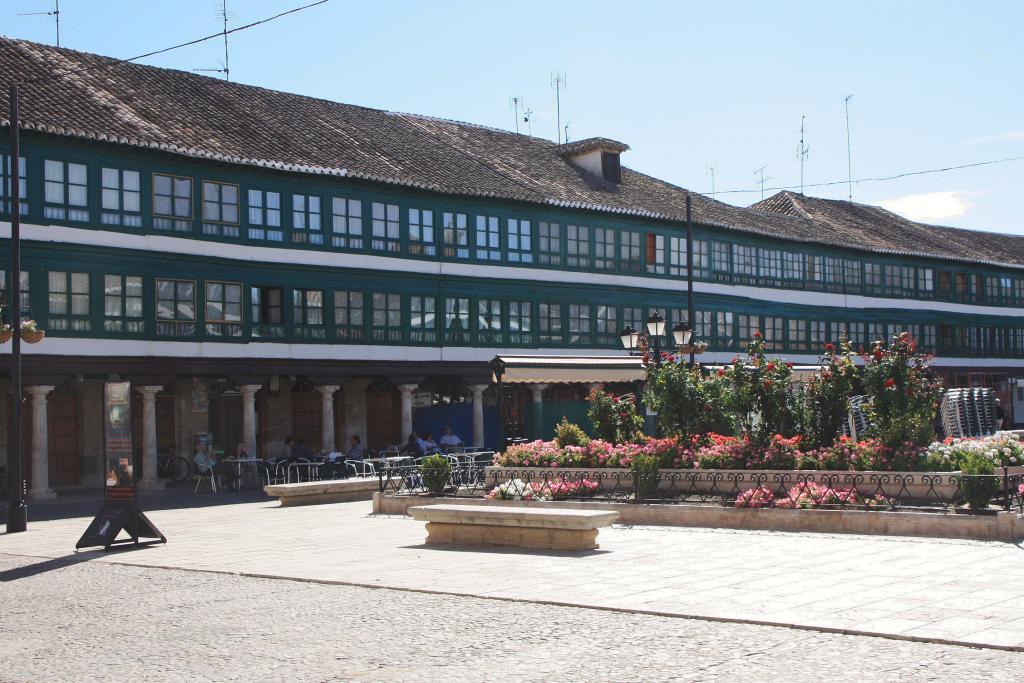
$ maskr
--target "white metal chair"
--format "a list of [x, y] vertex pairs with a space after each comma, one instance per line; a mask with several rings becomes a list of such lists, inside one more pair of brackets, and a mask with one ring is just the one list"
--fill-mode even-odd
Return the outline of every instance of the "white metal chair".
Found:
[[217, 477], [212, 466], [193, 463], [193, 479], [197, 482], [193, 493], [197, 493], [200, 486], [204, 480], [208, 480], [210, 484], [212, 492], [217, 492]]

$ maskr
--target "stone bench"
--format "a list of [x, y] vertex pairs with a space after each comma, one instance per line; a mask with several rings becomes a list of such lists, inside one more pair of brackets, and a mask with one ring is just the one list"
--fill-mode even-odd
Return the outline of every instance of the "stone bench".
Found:
[[427, 544], [453, 544], [518, 547], [557, 550], [591, 550], [599, 547], [596, 541], [599, 528], [611, 525], [618, 517], [619, 512], [569, 509], [547, 509], [485, 505], [443, 505], [413, 506], [407, 511], [415, 520], [426, 521]]
[[267, 495], [280, 498], [281, 507], [368, 500], [372, 499], [374, 493], [379, 490], [379, 480], [375, 478], [352, 478], [344, 479], [265, 485], [264, 490]]

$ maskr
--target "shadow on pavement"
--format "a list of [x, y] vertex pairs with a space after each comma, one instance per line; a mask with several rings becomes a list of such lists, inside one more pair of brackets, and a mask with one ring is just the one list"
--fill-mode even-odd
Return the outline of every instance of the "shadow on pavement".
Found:
[[402, 549], [428, 550], [446, 552], [461, 552], [503, 554], [554, 557], [587, 557], [607, 554], [612, 551], [602, 549], [575, 551], [522, 548], [503, 546], [441, 544], [430, 544], [423, 543], [401, 546]]
[[71, 554], [57, 558], [44, 560], [12, 569], [0, 571], [0, 582], [6, 582], [30, 577], [86, 562], [90, 560], [97, 555], [97, 551], [90, 551]]

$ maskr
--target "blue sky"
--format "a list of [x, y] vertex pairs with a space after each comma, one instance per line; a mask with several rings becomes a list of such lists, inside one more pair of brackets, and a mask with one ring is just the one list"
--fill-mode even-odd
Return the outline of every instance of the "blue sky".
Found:
[[[1024, 2], [685, 2], [574, 0], [500, 2], [383, 0], [364, 2], [334, 0], [324, 5], [230, 37], [232, 80], [372, 107], [431, 115], [514, 129], [510, 98], [518, 95], [533, 112], [532, 134], [554, 139], [556, 131], [551, 72], [567, 74], [561, 114], [571, 139], [600, 135], [629, 143], [624, 164], [690, 189], [711, 193], [710, 163], [717, 167], [716, 190], [756, 190], [755, 170], [767, 163], [768, 187], [799, 184], [797, 152], [801, 115], [807, 116], [806, 183], [846, 180], [847, 168], [843, 97], [851, 93], [852, 165], [855, 179], [1024, 155]], [[917, 220], [1024, 235], [1020, 206], [1023, 161], [854, 186], [854, 201], [882, 204]], [[219, 30], [214, 0], [62, 0], [62, 45], [125, 58]], [[51, 9], [53, 0], [1, 0], [0, 31], [6, 35], [53, 43], [52, 18], [17, 14]], [[210, 42], [143, 61], [186, 70], [219, 66], [222, 44]], [[302, 4], [304, 0], [228, 0], [232, 26]], [[717, 198], [744, 206], [760, 198], [758, 192], [719, 194]], [[808, 194], [845, 199], [846, 184], [805, 190]]]

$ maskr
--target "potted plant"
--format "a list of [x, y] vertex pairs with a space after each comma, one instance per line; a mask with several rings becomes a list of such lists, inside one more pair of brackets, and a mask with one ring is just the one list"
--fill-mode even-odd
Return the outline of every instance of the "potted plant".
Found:
[[13, 334], [13, 329], [10, 325], [6, 323], [2, 323], [0, 326], [0, 344], [6, 343], [12, 338]]
[[45, 331], [39, 328], [35, 320], [26, 320], [21, 323], [21, 330], [20, 334], [22, 339], [28, 343], [39, 343], [45, 336]]
[[995, 469], [993, 463], [983, 455], [973, 452], [968, 452], [963, 458], [961, 464], [962, 476], [960, 480], [960, 489], [966, 499], [971, 511], [975, 513], [986, 512], [992, 498], [999, 490], [999, 479], [995, 474]]
[[660, 458], [656, 455], [644, 454], [638, 454], [632, 460], [630, 466], [634, 482], [635, 500], [638, 502], [656, 496], [658, 491]]
[[451, 466], [447, 457], [442, 455], [431, 455], [423, 458], [420, 465], [420, 469], [425, 488], [432, 493], [437, 494], [443, 493], [448, 484], [451, 473]]

